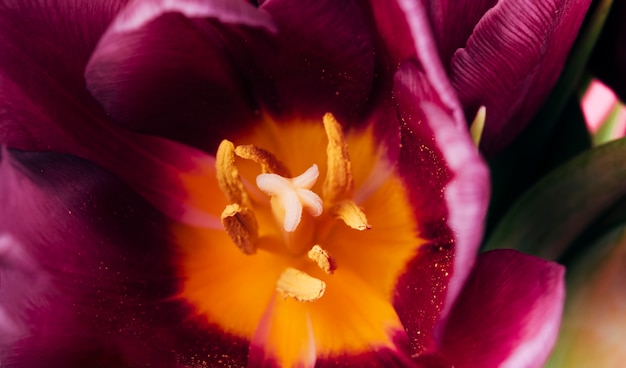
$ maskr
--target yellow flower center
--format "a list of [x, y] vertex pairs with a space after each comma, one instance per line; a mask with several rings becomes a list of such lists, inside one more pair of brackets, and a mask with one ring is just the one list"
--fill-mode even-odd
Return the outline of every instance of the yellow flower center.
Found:
[[[328, 139], [327, 150], [327, 173], [323, 189], [325, 202], [311, 188], [316, 184], [319, 174], [318, 166], [314, 164], [299, 176], [287, 179], [288, 168], [271, 153], [253, 145], [235, 147], [233, 143], [227, 140], [222, 141], [216, 155], [216, 165], [217, 177], [220, 188], [231, 203], [227, 205], [221, 217], [225, 229], [237, 247], [247, 254], [254, 254], [259, 241], [258, 228], [254, 208], [236, 166], [236, 156], [253, 161], [260, 165], [263, 172], [256, 177], [256, 186], [270, 198], [270, 205], [275, 221], [282, 226], [285, 249], [291, 255], [298, 256], [308, 249], [307, 257], [316, 262], [325, 273], [330, 273], [332, 258], [319, 244], [312, 244], [314, 235], [305, 223], [296, 233], [304, 215], [304, 222], [308, 224], [312, 222], [311, 217], [319, 217], [323, 212], [325, 203], [332, 215], [343, 220], [349, 226], [357, 230], [365, 230], [370, 228], [364, 213], [351, 198], [353, 191], [353, 179], [347, 144], [340, 125], [330, 113], [323, 116], [323, 126]], [[277, 281], [276, 290], [285, 297], [291, 297], [298, 301], [315, 301], [323, 295], [326, 287], [325, 282], [291, 267], [287, 267]]]
[[216, 154], [215, 181], [201, 189], [197, 183], [188, 183], [190, 195], [207, 202], [206, 209], [214, 213], [221, 206], [221, 229], [177, 225], [173, 232], [181, 249], [181, 273], [184, 283], [180, 296], [194, 306], [197, 312], [226, 333], [249, 339], [283, 366], [311, 365], [311, 357], [350, 354], [383, 347], [394, 348], [393, 337], [404, 330], [392, 305], [394, 288], [408, 261], [415, 257], [423, 240], [418, 237], [416, 223], [401, 180], [386, 158], [386, 148], [377, 142], [371, 128], [351, 131], [344, 135], [341, 126], [330, 113], [319, 122], [299, 122], [280, 124], [267, 119], [248, 134], [221, 143]]

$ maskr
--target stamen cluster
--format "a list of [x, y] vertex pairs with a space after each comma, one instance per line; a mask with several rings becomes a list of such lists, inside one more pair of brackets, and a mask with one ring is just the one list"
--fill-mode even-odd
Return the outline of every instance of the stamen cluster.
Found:
[[[309, 239], [305, 236], [296, 236], [302, 232], [302, 221], [309, 222], [326, 211], [352, 228], [360, 231], [370, 228], [364, 212], [353, 200], [354, 184], [347, 144], [340, 125], [331, 113], [326, 113], [322, 119], [328, 142], [326, 151], [327, 155], [327, 171], [323, 185], [321, 197], [312, 190], [320, 174], [318, 167], [315, 163], [301, 175], [293, 177], [287, 167], [272, 153], [262, 148], [252, 145], [235, 146], [232, 142], [225, 140], [219, 145], [216, 157], [217, 178], [220, 188], [230, 203], [222, 212], [221, 219], [223, 226], [235, 245], [245, 254], [250, 255], [256, 253], [259, 241], [259, 227], [255, 213], [255, 205], [246, 191], [243, 182], [236, 165], [237, 158], [250, 160], [260, 165], [262, 173], [256, 177], [256, 184], [261, 191], [269, 196], [273, 216], [287, 238], [292, 234], [299, 240]], [[323, 296], [326, 286], [323, 281], [295, 268], [287, 267], [280, 276], [276, 284], [277, 291], [286, 298], [291, 297], [298, 301], [309, 302], [317, 300]], [[311, 240], [312, 244], [306, 254], [307, 258], [327, 274], [332, 274], [338, 267], [331, 255], [320, 245]], [[299, 255], [302, 244], [294, 248], [286, 242], [285, 246], [290, 253]]]

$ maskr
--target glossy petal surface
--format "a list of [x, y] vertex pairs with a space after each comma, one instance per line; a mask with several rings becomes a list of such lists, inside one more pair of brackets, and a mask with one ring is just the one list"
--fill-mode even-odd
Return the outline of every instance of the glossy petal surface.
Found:
[[392, 3], [385, 1], [373, 0], [371, 4], [371, 10], [374, 15], [374, 21], [383, 43], [383, 50], [386, 54], [385, 64], [391, 69], [391, 78], [401, 68], [403, 63], [415, 63], [422, 74], [419, 84], [424, 88], [419, 89], [420, 99], [435, 103], [447, 114], [451, 115], [454, 122], [460, 126], [467, 126], [456, 93], [450, 84], [444, 68], [438, 56], [438, 52], [431, 28], [429, 26], [429, 16], [424, 3], [408, 0], [399, 0]]
[[502, 0], [487, 12], [477, 25], [464, 48], [459, 49], [452, 58], [449, 76], [470, 121], [480, 106], [486, 106], [487, 116], [481, 147], [486, 154], [494, 153], [512, 141], [534, 115], [556, 81], [585, 14], [590, 1], [554, 0], [540, 2], [525, 0]]
[[[72, 0], [63, 2], [35, 1], [22, 1], [12, 4], [4, 2], [0, 5], [0, 42], [3, 46], [3, 51], [0, 55], [0, 142], [10, 144], [15, 147], [26, 145], [38, 149], [46, 149], [59, 138], [55, 128], [50, 128], [43, 134], [42, 129], [32, 125], [29, 120], [50, 119], [42, 116], [46, 111], [39, 101], [55, 94], [56, 90], [48, 85], [63, 81], [63, 94], [68, 95], [87, 108], [91, 105], [83, 87], [84, 83], [82, 79], [83, 69], [100, 36], [116, 12], [124, 5], [126, 1], [101, 1], [95, 5], [87, 1]], [[31, 42], [34, 40], [47, 40], [44, 42]]]
[[[429, 347], [432, 330], [444, 320], [472, 267], [475, 254], [482, 236], [482, 222], [484, 218], [489, 195], [488, 174], [465, 128], [456, 125], [452, 117], [434, 103], [425, 101], [418, 104], [413, 103], [429, 85], [421, 71], [413, 64], [406, 63], [396, 77], [395, 94], [402, 123], [402, 147], [399, 160], [400, 171], [413, 190], [411, 197], [424, 237], [431, 241], [430, 245], [421, 249], [430, 260], [421, 267], [409, 266], [405, 277], [399, 280], [396, 297], [396, 307], [410, 336], [413, 353], [420, 353]], [[426, 293], [431, 293], [438, 297], [422, 298]], [[452, 233], [444, 230], [448, 225]], [[437, 146], [431, 146], [433, 141], [437, 142]]]
[[188, 307], [170, 300], [176, 289], [177, 279], [171, 264], [174, 254], [167, 241], [165, 218], [111, 175], [80, 159], [63, 155], [16, 152], [12, 154], [4, 151], [0, 168], [0, 293], [0, 358], [6, 367], [117, 367], [134, 366], [177, 367], [192, 364], [194, 359], [206, 359], [213, 354], [219, 354], [225, 362], [241, 365], [245, 357], [246, 347], [240, 340], [223, 335], [216, 336], [210, 326], [204, 326], [190, 319]]
[[[213, 169], [213, 159], [197, 150], [162, 139], [130, 133], [116, 126], [99, 107], [86, 90], [81, 76], [89, 52], [94, 48], [97, 38], [120, 5], [104, 2], [92, 8], [81, 2], [66, 3], [67, 7], [46, 3], [21, 2], [14, 7], [0, 6], [0, 40], [6, 52], [0, 53], [0, 142], [11, 148], [69, 153], [88, 159], [116, 174], [170, 217], [188, 222], [213, 226], [220, 221], [208, 215], [204, 209], [188, 207], [180, 183], [180, 170], [185, 170], [188, 176], [196, 177], [197, 181], [208, 187], [215, 186], [214, 178], [206, 181], [201, 170], [193, 171], [197, 167]], [[28, 40], [45, 37], [49, 41], [33, 43]], [[58, 19], [66, 19], [62, 26], [58, 24]], [[83, 27], [70, 26], [76, 23]]]
[[461, 367], [541, 367], [545, 362], [557, 337], [564, 298], [564, 268], [554, 263], [546, 261], [511, 250], [498, 250], [479, 255], [478, 261], [454, 307], [440, 341], [441, 346], [437, 354], [445, 364]]
[[230, 49], [234, 46], [225, 43], [222, 33], [242, 27], [251, 33], [273, 32], [275, 27], [268, 14], [242, 1], [202, 1], [190, 0], [173, 2], [169, 1], [144, 0], [135, 2], [121, 12], [99, 43], [90, 60], [85, 73], [88, 88], [101, 105], [117, 122], [130, 129], [163, 136], [212, 151], [216, 145], [215, 139], [233, 126], [224, 122], [237, 121], [240, 127], [252, 120], [256, 102], [247, 87], [249, 83], [243, 79], [240, 61], [234, 60]]
[[[184, 1], [174, 6], [168, 2], [146, 0], [124, 10], [102, 40], [89, 64], [86, 75], [90, 90], [105, 109], [118, 121], [131, 129], [175, 139], [212, 152], [217, 145], [216, 137], [229, 136], [257, 119], [261, 107], [275, 115], [310, 116], [332, 111], [340, 115], [356, 115], [363, 107], [370, 92], [373, 75], [373, 52], [359, 8], [352, 2], [308, 1], [297, 4], [278, 0], [265, 2], [259, 10], [242, 1], [230, 2]], [[144, 16], [147, 7], [150, 17]]]
[[310, 0], [297, 2], [286, 0], [269, 0], [262, 3], [261, 8], [271, 14], [279, 29], [278, 37], [271, 42], [272, 48], [255, 51], [264, 90], [260, 91], [266, 105], [271, 113], [285, 116], [308, 117], [321, 115], [329, 111], [341, 118], [354, 117], [363, 109], [371, 92], [374, 75], [374, 50], [367, 30], [363, 13], [355, 1], [350, 0], [338, 2], [331, 0], [314, 1]]
[[473, 32], [475, 27], [488, 10], [497, 4], [499, 0], [440, 0], [436, 1], [422, 0], [425, 8], [429, 16], [440, 57], [444, 66], [448, 71], [451, 66], [450, 62], [454, 53], [457, 49], [465, 47], [467, 41]]

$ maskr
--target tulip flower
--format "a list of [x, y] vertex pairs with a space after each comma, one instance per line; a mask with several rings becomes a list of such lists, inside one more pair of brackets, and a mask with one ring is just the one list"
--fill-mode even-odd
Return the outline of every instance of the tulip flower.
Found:
[[[243, 1], [165, 0], [107, 1], [34, 1], [0, 2], [0, 139], [4, 146], [0, 168], [0, 332], [0, 360], [4, 366], [123, 367], [248, 366], [252, 367], [415, 366], [540, 366], [548, 356], [559, 325], [563, 298], [562, 267], [515, 251], [493, 251], [477, 257], [489, 192], [487, 171], [467, 131], [462, 109], [440, 62], [423, 5], [400, 1], [383, 10], [378, 3], [268, 0], [257, 7]], [[400, 38], [410, 46], [405, 56], [386, 37], [392, 19], [400, 25]]]

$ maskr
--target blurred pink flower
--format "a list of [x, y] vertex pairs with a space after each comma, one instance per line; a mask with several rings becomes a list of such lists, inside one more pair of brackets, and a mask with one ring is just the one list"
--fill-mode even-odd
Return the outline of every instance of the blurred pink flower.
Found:
[[604, 127], [609, 130], [606, 133], [606, 139], [614, 139], [622, 137], [626, 134], [626, 108], [623, 103], [619, 100], [613, 91], [601, 82], [597, 80], [593, 80], [581, 100], [581, 105], [585, 119], [590, 132], [595, 135]]

